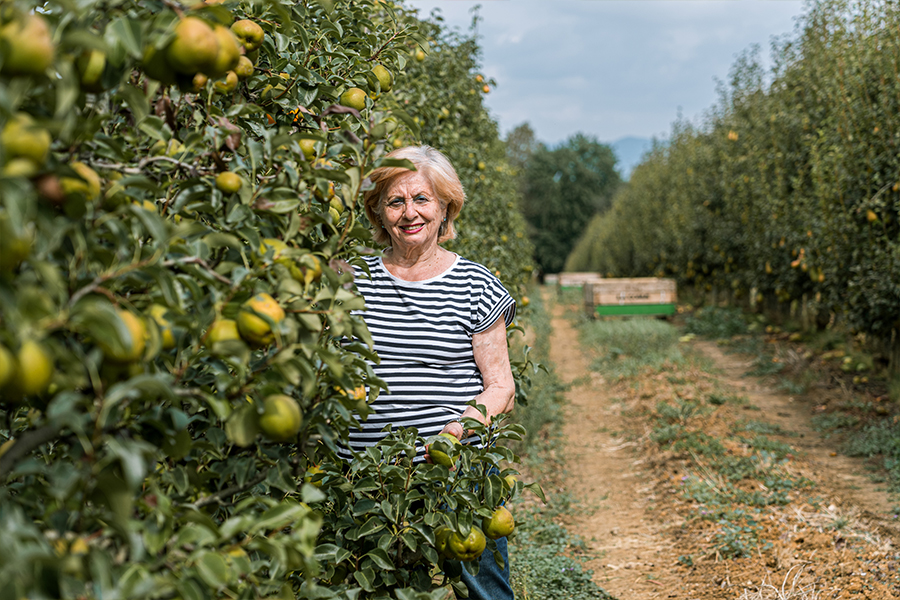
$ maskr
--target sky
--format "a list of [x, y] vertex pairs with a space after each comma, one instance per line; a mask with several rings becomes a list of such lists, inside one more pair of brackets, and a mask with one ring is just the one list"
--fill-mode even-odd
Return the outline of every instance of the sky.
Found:
[[483, 52], [483, 74], [496, 80], [497, 87], [484, 99], [503, 134], [527, 120], [541, 141], [554, 146], [579, 131], [609, 144], [627, 136], [666, 139], [679, 114], [696, 123], [717, 100], [716, 81], [725, 81], [737, 56], [757, 43], [767, 60], [772, 39], [792, 34], [806, 3], [799, 0], [408, 0], [425, 17], [439, 7], [448, 27], [469, 30], [473, 7], [480, 5], [478, 32]]

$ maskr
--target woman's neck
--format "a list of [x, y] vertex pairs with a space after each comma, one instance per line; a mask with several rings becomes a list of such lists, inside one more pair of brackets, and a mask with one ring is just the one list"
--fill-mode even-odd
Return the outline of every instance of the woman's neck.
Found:
[[444, 272], [452, 263], [455, 258], [453, 254], [439, 246], [423, 250], [416, 248], [411, 248], [403, 250], [393, 247], [386, 249], [383, 256], [383, 263], [390, 273], [402, 279], [410, 281], [419, 281], [432, 278]]

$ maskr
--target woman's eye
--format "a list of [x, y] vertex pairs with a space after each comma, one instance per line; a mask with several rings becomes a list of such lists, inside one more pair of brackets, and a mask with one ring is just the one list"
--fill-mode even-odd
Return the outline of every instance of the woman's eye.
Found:
[[404, 205], [404, 201], [400, 199], [394, 199], [389, 201], [388, 200], [387, 206], [390, 208], [395, 209], [400, 207]]
[[418, 195], [420, 196], [416, 196], [415, 201], [416, 203], [421, 204], [426, 204], [431, 201], [430, 200], [429, 198], [423, 195]]

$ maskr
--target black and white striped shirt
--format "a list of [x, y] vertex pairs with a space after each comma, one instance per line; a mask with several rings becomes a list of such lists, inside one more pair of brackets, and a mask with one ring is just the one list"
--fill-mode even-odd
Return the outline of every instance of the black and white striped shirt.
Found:
[[[358, 313], [365, 319], [381, 363], [372, 365], [374, 372], [388, 384], [388, 391], [380, 395], [371, 406], [374, 411], [359, 431], [352, 428], [349, 439], [351, 449], [361, 451], [384, 437], [382, 430], [389, 423], [393, 428], [414, 427], [425, 438], [438, 434], [447, 423], [461, 415], [469, 401], [483, 391], [483, 378], [475, 362], [472, 340], [473, 335], [485, 331], [502, 316], [507, 326], [512, 323], [516, 308], [514, 300], [496, 277], [481, 265], [458, 256], [452, 266], [443, 273], [429, 280], [409, 282], [391, 275], [379, 257], [365, 257], [372, 278], [357, 269], [356, 284], [366, 303], [366, 311]], [[425, 449], [420, 449], [418, 459], [423, 457]]]

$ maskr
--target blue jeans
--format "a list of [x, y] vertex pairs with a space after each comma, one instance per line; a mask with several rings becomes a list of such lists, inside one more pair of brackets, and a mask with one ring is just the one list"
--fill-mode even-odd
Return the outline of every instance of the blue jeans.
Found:
[[510, 567], [508, 555], [507, 538], [505, 537], [496, 540], [497, 548], [504, 560], [504, 569], [499, 569], [492, 552], [486, 551], [480, 556], [478, 576], [471, 576], [466, 569], [462, 567], [462, 581], [467, 586], [469, 594], [469, 600], [514, 600], [514, 594], [510, 585]]

